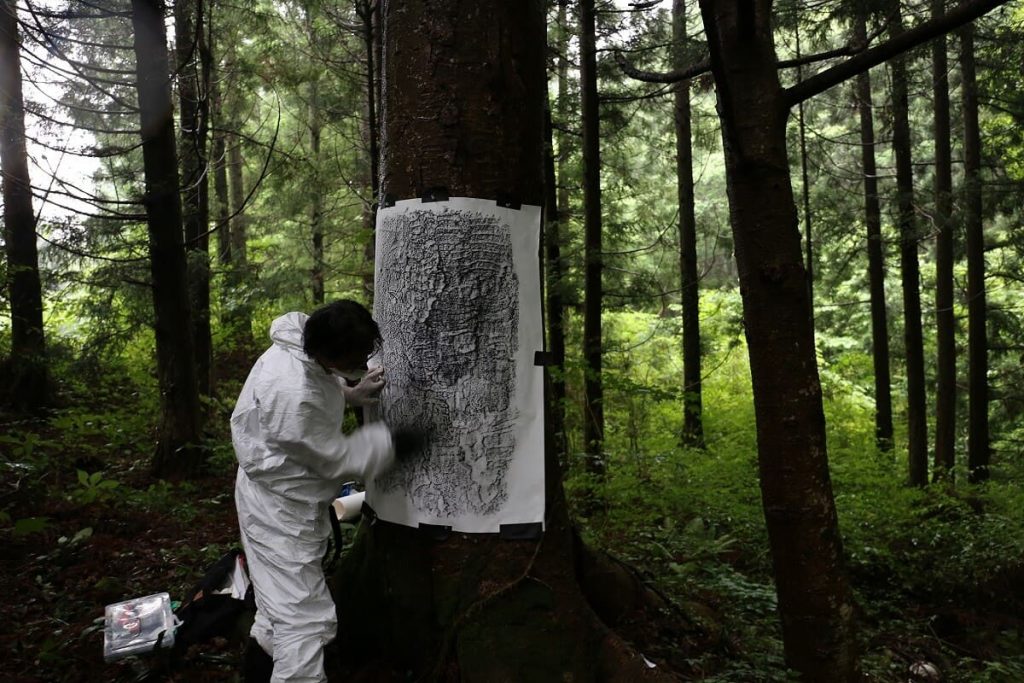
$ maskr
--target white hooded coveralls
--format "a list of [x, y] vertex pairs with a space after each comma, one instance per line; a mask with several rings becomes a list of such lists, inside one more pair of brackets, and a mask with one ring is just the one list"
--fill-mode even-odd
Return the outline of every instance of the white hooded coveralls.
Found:
[[257, 614], [251, 633], [263, 649], [274, 658], [273, 682], [324, 682], [323, 647], [336, 636], [337, 616], [321, 566], [331, 532], [328, 509], [344, 481], [374, 477], [393, 464], [394, 454], [390, 433], [382, 423], [365, 425], [347, 436], [340, 432], [346, 400], [342, 381], [304, 353], [302, 346], [303, 329], [308, 315], [290, 312], [272, 322], [270, 337], [274, 344], [259, 358], [248, 376], [231, 417], [232, 440], [239, 465], [234, 492], [241, 536], [255, 595]]

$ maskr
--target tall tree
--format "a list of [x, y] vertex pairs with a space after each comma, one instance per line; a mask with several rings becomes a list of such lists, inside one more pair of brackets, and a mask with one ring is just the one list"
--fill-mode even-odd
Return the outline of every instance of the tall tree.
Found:
[[702, 15], [710, 51], [724, 145], [731, 216], [753, 385], [762, 498], [772, 554], [787, 663], [811, 681], [853, 681], [857, 670], [852, 597], [845, 575], [837, 520], [828, 471], [822, 395], [817, 369], [806, 272], [803, 266], [796, 208], [792, 190], [785, 136], [788, 107], [778, 78], [770, 19], [771, 1], [733, 3], [701, 0]]
[[[903, 293], [905, 356], [906, 362], [909, 484], [917, 486], [927, 485], [928, 451], [926, 400], [920, 292], [920, 270], [918, 256], [919, 233], [915, 214], [911, 139], [910, 134], [908, 86], [906, 57], [901, 55], [891, 60], [892, 106], [893, 125], [892, 142], [896, 165], [897, 220], [900, 230], [901, 284]], [[896, 1], [891, 34], [894, 40], [904, 33], [902, 14]]]
[[[694, 194], [690, 96], [690, 80], [682, 80], [675, 84], [674, 101], [674, 114], [676, 150], [677, 188], [679, 211], [679, 227], [683, 370], [683, 419], [682, 442], [688, 446], [703, 447], [701, 351], [699, 312], [699, 274], [697, 260], [697, 242]], [[683, 0], [674, 0], [672, 9], [673, 29], [674, 68], [684, 67], [687, 39], [686, 5]]]
[[548, 209], [548, 220], [546, 224], [547, 305], [549, 348], [552, 355], [551, 399], [549, 428], [558, 444], [557, 450], [564, 460], [568, 454], [566, 423], [565, 334], [565, 285], [566, 269], [562, 253], [562, 246], [568, 232], [570, 212], [568, 169], [571, 143], [567, 130], [570, 108], [569, 73], [569, 56], [570, 36], [568, 14], [569, 0], [558, 0], [555, 49], [556, 54], [557, 96], [555, 112], [559, 126], [556, 137], [549, 106], [548, 126], [549, 154], [554, 155], [546, 177]]
[[[555, 453], [549, 440], [545, 455], [546, 524], [542, 539], [509, 541], [492, 534], [451, 534], [443, 541], [430, 540], [421, 530], [383, 522], [364, 526], [343, 564], [336, 584], [343, 641], [351, 647], [352, 657], [381, 657], [417, 678], [492, 681], [666, 680], [656, 672], [648, 672], [640, 657], [630, 656], [622, 641], [594, 618], [576, 583], [579, 544], [572, 539]], [[544, 204], [544, 6], [542, 0], [478, 0], [468, 12], [465, 3], [413, 1], [383, 4], [384, 47], [381, 191], [399, 200], [420, 196], [428, 188], [445, 187], [449, 195], [493, 199], [508, 192], [527, 204]], [[439, 354], [458, 353], [442, 343]]]
[[978, 118], [978, 99], [973, 26], [967, 26], [960, 33], [960, 63], [962, 78], [962, 103], [964, 134], [964, 168], [966, 247], [968, 272], [967, 281], [968, 323], [969, 408], [968, 431], [968, 465], [969, 479], [972, 483], [986, 480], [989, 475], [988, 374], [984, 239], [981, 188], [981, 142]]
[[602, 307], [603, 295], [602, 274], [603, 270], [600, 138], [600, 112], [597, 82], [596, 43], [596, 16], [594, 0], [580, 0], [580, 53], [581, 107], [583, 138], [583, 188], [585, 285], [583, 351], [585, 376], [584, 443], [587, 470], [601, 477], [605, 471], [603, 450], [604, 426], [602, 363]]
[[[326, 267], [324, 245], [325, 231], [324, 210], [325, 191], [322, 175], [322, 158], [321, 151], [323, 115], [320, 99], [319, 71], [314, 69], [310, 76], [307, 105], [307, 124], [309, 132], [309, 160], [311, 176], [307, 190], [310, 195], [309, 219], [313, 264], [311, 273], [312, 299], [315, 306], [325, 303], [325, 273]], [[303, 10], [307, 38], [310, 48], [315, 54], [318, 50], [318, 38], [313, 7], [315, 3], [303, 2]]]
[[202, 463], [200, 410], [189, 301], [178, 171], [163, 4], [162, 0], [132, 0], [132, 21], [145, 176], [145, 205], [147, 216], [158, 372], [161, 399], [162, 419], [153, 468], [157, 476], [187, 476], [195, 473]]
[[[954, 273], [954, 240], [952, 220], [952, 175], [950, 129], [950, 102], [949, 95], [947, 47], [945, 36], [941, 36], [932, 43], [932, 68], [934, 120], [933, 131], [935, 151], [934, 202], [934, 221], [937, 234], [936, 249], [936, 322], [937, 368], [934, 466], [933, 477], [938, 480], [951, 475], [955, 460], [956, 408], [956, 368], [955, 319], [953, 307]], [[945, 0], [932, 0], [931, 17], [940, 17], [945, 11]]]
[[379, 63], [377, 57], [380, 39], [379, 8], [380, 4], [379, 0], [357, 0], [356, 11], [362, 22], [361, 35], [365, 59], [365, 74], [364, 95], [366, 102], [365, 120], [362, 127], [367, 158], [365, 166], [368, 176], [366, 185], [369, 189], [370, 195], [364, 203], [363, 218], [364, 230], [367, 236], [364, 254], [367, 265], [363, 279], [364, 291], [372, 301], [373, 288], [376, 214], [379, 200], [379, 120], [378, 116], [379, 104], [377, 87]]
[[174, 4], [176, 65], [180, 118], [179, 161], [181, 165], [182, 205], [189, 273], [188, 278], [193, 318], [193, 334], [199, 392], [204, 395], [211, 394], [212, 345], [210, 319], [209, 205], [209, 182], [207, 162], [207, 135], [209, 123], [209, 54], [206, 43], [205, 29], [206, 13], [204, 0], [179, 0]]
[[[864, 177], [864, 199], [867, 240], [868, 272], [872, 328], [872, 350], [874, 383], [876, 444], [881, 451], [890, 451], [893, 445], [893, 430], [889, 341], [885, 289], [884, 242], [881, 230], [881, 215], [876, 164], [871, 79], [869, 69], [856, 76], [856, 94], [859, 112], [862, 168]], [[863, 45], [867, 42], [865, 3], [860, 3], [854, 22], [854, 39]]]
[[4, 0], [0, 5], [0, 172], [2, 179], [5, 248], [7, 261], [7, 282], [11, 311], [11, 354], [2, 378], [6, 386], [4, 399], [15, 407], [35, 411], [50, 403], [43, 318], [43, 306], [36, 241], [36, 221], [32, 204], [32, 195], [26, 146], [17, 7], [16, 0]]

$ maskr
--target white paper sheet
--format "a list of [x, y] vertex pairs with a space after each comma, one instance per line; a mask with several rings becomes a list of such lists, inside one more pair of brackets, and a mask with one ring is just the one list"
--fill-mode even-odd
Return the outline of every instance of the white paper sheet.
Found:
[[410, 526], [422, 523], [447, 526], [458, 532], [498, 532], [501, 525], [544, 522], [543, 368], [534, 365], [535, 352], [543, 348], [538, 252], [541, 212], [537, 205], [507, 210], [491, 200], [457, 197], [441, 202], [402, 201], [377, 212], [374, 314], [384, 339], [381, 361], [388, 381], [381, 399], [382, 418], [391, 425], [429, 426], [433, 432], [427, 456], [367, 483], [367, 502], [381, 519]]

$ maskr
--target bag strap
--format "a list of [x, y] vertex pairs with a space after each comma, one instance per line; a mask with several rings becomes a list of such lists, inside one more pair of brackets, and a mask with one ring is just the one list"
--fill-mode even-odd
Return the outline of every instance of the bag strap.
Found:
[[339, 519], [333, 505], [328, 505], [329, 516], [333, 534], [333, 548], [329, 548], [324, 558], [324, 568], [326, 574], [332, 571], [341, 553], [343, 541], [342, 532]]

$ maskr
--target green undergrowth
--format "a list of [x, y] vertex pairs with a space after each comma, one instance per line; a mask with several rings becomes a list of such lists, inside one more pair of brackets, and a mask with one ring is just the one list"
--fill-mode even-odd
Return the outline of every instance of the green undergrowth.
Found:
[[[692, 664], [709, 681], [790, 681], [784, 666], [767, 539], [761, 509], [750, 379], [742, 340], [710, 350], [703, 363], [714, 370], [704, 378], [703, 393], [706, 448], [684, 448], [678, 441], [682, 421], [679, 394], [670, 387], [681, 375], [678, 353], [670, 339], [659, 346], [654, 316], [628, 314], [608, 325], [620, 343], [650, 335], [656, 340], [632, 352], [628, 363], [611, 362], [605, 384], [607, 477], [602, 483], [583, 471], [581, 453], [570, 459], [566, 489], [588, 540], [639, 567], [645, 576], [712, 629], [722, 646]], [[913, 681], [913, 666], [935, 665], [945, 681], [1024, 681], [1024, 490], [1020, 485], [1024, 470], [1012, 457], [994, 462], [992, 481], [980, 486], [967, 485], [965, 472], [955, 472], [954, 482], [917, 489], [906, 486], [905, 446], [897, 433], [895, 449], [885, 453], [875, 448], [869, 355], [850, 347], [845, 339], [819, 339], [819, 360], [827, 423], [830, 466], [848, 570], [859, 607], [864, 670], [871, 681]]]

